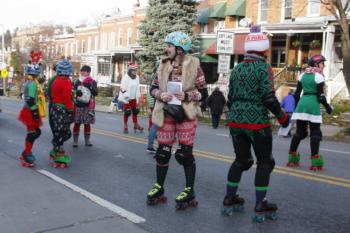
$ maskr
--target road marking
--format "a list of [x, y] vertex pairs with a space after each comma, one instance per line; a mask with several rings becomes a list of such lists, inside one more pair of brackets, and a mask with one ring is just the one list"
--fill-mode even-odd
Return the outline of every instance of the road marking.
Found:
[[[343, 187], [350, 188], [350, 180], [348, 179], [321, 174], [314, 172], [302, 171], [304, 170], [294, 168], [290, 168], [282, 166], [277, 166], [276, 164], [274, 172], [281, 174], [292, 176], [300, 178], [334, 185]], [[194, 155], [214, 160], [221, 161], [228, 163], [232, 163], [234, 159], [233, 155], [231, 157], [224, 155], [205, 151], [199, 150], [194, 150]], [[119, 138], [128, 141], [130, 141], [141, 144], [146, 144], [147, 142], [146, 140], [141, 138], [130, 136], [124, 136], [121, 134], [115, 133], [108, 131], [98, 129], [98, 130], [94, 129], [95, 133], [102, 135]]]
[[[310, 172], [295, 168], [290, 168], [276, 165], [274, 172], [287, 175], [301, 178], [316, 181], [335, 185], [343, 187], [350, 187], [347, 183], [350, 183], [350, 180], [348, 179], [326, 175], [321, 174], [314, 172]], [[97, 134], [103, 135], [111, 137], [115, 137], [120, 139], [137, 143], [142, 144], [147, 144], [147, 140], [143, 138], [139, 137], [131, 136], [117, 133], [100, 129], [92, 129]], [[221, 161], [229, 163], [233, 162], [234, 157], [216, 153], [199, 150], [194, 149], [194, 155], [207, 158], [214, 160]], [[339, 151], [322, 148], [320, 150], [330, 151], [332, 152], [346, 154], [350, 154], [349, 152]], [[14, 114], [13, 112], [5, 110], [4, 112]], [[344, 183], [340, 182], [346, 182]]]
[[320, 148], [320, 150], [332, 152], [337, 153], [345, 154], [349, 154], [350, 156], [350, 152], [346, 152], [337, 150], [333, 150], [324, 148]]
[[146, 221], [147, 220], [143, 218], [114, 204], [95, 195], [71, 183], [49, 172], [48, 171], [39, 169], [38, 172], [61, 184], [74, 191], [89, 199], [99, 205], [106, 208], [122, 217], [123, 217], [134, 223], [142, 223]]
[[230, 136], [227, 134], [216, 134], [217, 136], [228, 137]]

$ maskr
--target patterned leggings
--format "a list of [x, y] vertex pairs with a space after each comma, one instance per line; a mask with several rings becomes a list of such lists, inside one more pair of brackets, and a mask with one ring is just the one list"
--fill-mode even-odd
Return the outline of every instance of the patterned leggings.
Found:
[[52, 142], [54, 149], [54, 150], [59, 151], [61, 146], [63, 146], [63, 143], [68, 140], [71, 136], [70, 123], [68, 118], [68, 114], [65, 108], [64, 108], [57, 106], [53, 106], [50, 113], [50, 121], [52, 122], [53, 134], [53, 138]]
[[169, 117], [165, 117], [164, 124], [163, 128], [158, 128], [157, 135], [158, 142], [159, 144], [168, 145], [172, 145], [175, 143], [176, 139], [176, 133], [178, 138], [179, 144], [190, 146], [193, 146], [194, 143], [196, 130], [198, 122], [197, 119], [193, 120], [186, 119], [186, 120], [181, 123], [178, 123], [173, 119]]

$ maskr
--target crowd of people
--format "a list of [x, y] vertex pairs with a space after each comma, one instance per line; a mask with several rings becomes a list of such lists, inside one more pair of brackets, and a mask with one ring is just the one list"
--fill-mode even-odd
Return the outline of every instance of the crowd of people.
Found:
[[[193, 149], [199, 117], [201, 116], [201, 106], [204, 100], [210, 108], [213, 129], [218, 128], [224, 107], [228, 106], [227, 121], [236, 157], [228, 172], [226, 186], [226, 192], [223, 202], [222, 215], [229, 215], [234, 211], [242, 211], [245, 199], [237, 194], [243, 172], [249, 170], [254, 163], [252, 147], [256, 158], [254, 221], [263, 222], [265, 218], [276, 219], [277, 205], [267, 200], [266, 195], [270, 185], [270, 175], [274, 168], [275, 161], [272, 155], [273, 138], [269, 112], [274, 114], [282, 128], [290, 127], [291, 120], [296, 120], [296, 132], [292, 138], [288, 154], [288, 166], [299, 166], [300, 155], [297, 150], [300, 142], [306, 137], [310, 128], [311, 170], [322, 170], [324, 162], [319, 152], [319, 146], [322, 139], [321, 125], [320, 102], [325, 108], [328, 114], [333, 110], [327, 102], [323, 92], [325, 79], [323, 73], [325, 58], [321, 55], [313, 56], [309, 61], [309, 66], [299, 78], [295, 93], [290, 92], [280, 105], [275, 95], [273, 75], [271, 67], [266, 60], [266, 55], [270, 45], [267, 35], [261, 32], [259, 27], [252, 27], [245, 41], [245, 56], [242, 62], [235, 66], [230, 75], [227, 100], [217, 87], [206, 100], [207, 87], [199, 59], [189, 54], [192, 42], [189, 36], [182, 32], [172, 32], [165, 37], [166, 48], [165, 55], [154, 66], [154, 70], [147, 95], [147, 101], [151, 111], [148, 128], [149, 133], [147, 151], [155, 154], [155, 165], [156, 181], [147, 195], [147, 205], [155, 205], [166, 201], [165, 190], [165, 182], [174, 145], [178, 143], [174, 155], [176, 160], [184, 169], [185, 187], [176, 197], [176, 208], [180, 210], [197, 206], [194, 188], [196, 173], [196, 165]], [[48, 84], [49, 112], [49, 121], [53, 136], [52, 142], [53, 148], [50, 154], [55, 167], [67, 167], [70, 162], [70, 156], [66, 154], [63, 145], [72, 135], [70, 127], [73, 123], [73, 146], [78, 147], [80, 124], [84, 125], [85, 146], [91, 146], [91, 126], [95, 121], [95, 97], [98, 93], [96, 81], [90, 76], [91, 68], [85, 65], [80, 68], [81, 76], [73, 84], [70, 78], [74, 69], [68, 59], [63, 59], [55, 67], [56, 75]], [[28, 76], [24, 90], [25, 104], [18, 118], [27, 126], [27, 135], [25, 141], [25, 148], [20, 158], [24, 166], [34, 166], [35, 157], [31, 151], [34, 143], [41, 133], [40, 128], [45, 112], [44, 107], [45, 103], [44, 94], [38, 81], [40, 68], [35, 60], [25, 68]], [[129, 133], [128, 119], [131, 115], [135, 132], [143, 129], [138, 120], [140, 95], [140, 84], [137, 64], [129, 64], [127, 71], [122, 80], [119, 94], [115, 102], [123, 103], [123, 133]], [[158, 147], [154, 147], [154, 140], [157, 139]]]

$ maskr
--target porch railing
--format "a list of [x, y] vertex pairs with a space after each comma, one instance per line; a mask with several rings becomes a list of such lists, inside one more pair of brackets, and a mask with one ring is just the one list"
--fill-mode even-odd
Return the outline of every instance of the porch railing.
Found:
[[297, 84], [297, 80], [300, 74], [301, 71], [302, 70], [297, 68], [286, 66], [282, 68], [272, 68], [273, 76], [274, 76], [275, 88], [276, 90], [281, 86], [284, 84]]

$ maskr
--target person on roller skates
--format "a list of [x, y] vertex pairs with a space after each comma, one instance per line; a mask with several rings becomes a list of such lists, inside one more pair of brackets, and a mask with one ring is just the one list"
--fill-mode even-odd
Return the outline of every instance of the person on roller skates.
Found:
[[32, 152], [32, 148], [35, 141], [41, 134], [40, 126], [42, 125], [42, 119], [45, 115], [45, 113], [39, 113], [39, 104], [46, 104], [45, 102], [43, 103], [39, 100], [44, 100], [44, 94], [37, 79], [41, 73], [41, 69], [37, 62], [32, 60], [31, 63], [26, 66], [25, 71], [28, 76], [27, 80], [24, 85], [24, 99], [25, 103], [17, 119], [22, 122], [27, 128], [27, 133], [25, 141], [25, 148], [20, 157], [21, 165], [25, 167], [33, 167], [36, 159]]
[[226, 191], [221, 212], [224, 215], [230, 215], [235, 211], [242, 211], [244, 206], [245, 200], [237, 195], [237, 192], [241, 178], [243, 172], [249, 170], [254, 162], [251, 152], [252, 146], [257, 160], [257, 165], [255, 177], [255, 186], [256, 194], [255, 213], [252, 220], [260, 222], [264, 221], [265, 217], [274, 218], [277, 209], [277, 205], [266, 201], [266, 195], [269, 185], [270, 175], [275, 165], [275, 161], [272, 155], [272, 136], [271, 123], [268, 115], [270, 110], [276, 116], [282, 127], [287, 127], [289, 123], [289, 117], [281, 108], [279, 103], [275, 95], [272, 68], [266, 61], [266, 53], [269, 49], [269, 40], [266, 34], [262, 33], [259, 26], [252, 26], [249, 33], [245, 39], [245, 53], [244, 60], [235, 66], [230, 76], [228, 100], [228, 106], [230, 110], [228, 116], [228, 123], [236, 157], [229, 170], [227, 178]]
[[71, 136], [70, 124], [73, 123], [73, 111], [72, 88], [72, 83], [69, 77], [73, 74], [73, 69], [72, 65], [69, 60], [63, 59], [57, 64], [56, 69], [56, 77], [52, 84], [50, 94], [52, 105], [50, 113], [50, 119], [52, 123], [53, 133], [53, 137], [52, 142], [53, 146], [53, 150], [50, 151], [50, 157], [53, 161], [53, 166], [63, 168], [68, 166], [71, 160], [69, 156], [65, 154], [63, 147], [64, 142], [68, 140]]
[[139, 104], [141, 94], [140, 93], [140, 86], [139, 77], [137, 74], [138, 66], [129, 62], [127, 72], [122, 79], [121, 84], [121, 88], [119, 96], [119, 100], [124, 103], [123, 109], [124, 111], [124, 128], [123, 133], [128, 133], [128, 119], [131, 114], [134, 126], [134, 130], [135, 134], [138, 131], [142, 133], [144, 128], [139, 125], [137, 116], [140, 111], [138, 107], [138, 102]]
[[[184, 167], [186, 182], [186, 187], [176, 198], [176, 209], [181, 210], [191, 207], [197, 207], [197, 201], [195, 200], [194, 185], [196, 170], [195, 160], [193, 154], [193, 147], [197, 124], [197, 118], [200, 114], [200, 102], [202, 98], [201, 92], [206, 88], [205, 78], [198, 59], [187, 54], [191, 46], [191, 40], [187, 34], [177, 31], [167, 35], [165, 39], [167, 57], [163, 58], [160, 63], [150, 91], [151, 94], [156, 100], [152, 116], [152, 123], [158, 126], [157, 136], [158, 144], [159, 145], [155, 155], [157, 180], [155, 185], [149, 192], [147, 196], [147, 204], [152, 205], [166, 201], [164, 194], [164, 182], [166, 177], [171, 156], [172, 147], [176, 140], [176, 134], [179, 142], [178, 148], [175, 153], [175, 157], [178, 163]], [[173, 93], [168, 92], [168, 88], [171, 80], [173, 86], [177, 85], [181, 87], [181, 91], [177, 91]], [[178, 105], [172, 103], [169, 101], [177, 99]]]
[[[324, 162], [322, 155], [319, 154], [320, 141], [322, 140], [322, 133], [320, 128], [322, 121], [322, 116], [320, 112], [320, 103], [324, 106], [328, 114], [332, 114], [332, 107], [328, 104], [324, 94], [325, 76], [324, 78], [323, 70], [325, 66], [325, 57], [321, 55], [315, 55], [309, 59], [309, 66], [304, 73], [300, 75], [295, 95], [297, 106], [292, 116], [292, 120], [296, 120], [296, 132], [293, 136], [289, 149], [287, 166], [292, 167], [299, 166], [300, 155], [297, 151], [300, 141], [306, 138], [308, 134], [307, 129], [309, 125], [310, 131], [311, 163], [310, 170], [323, 170]], [[301, 91], [303, 91], [303, 94], [300, 99]]]

